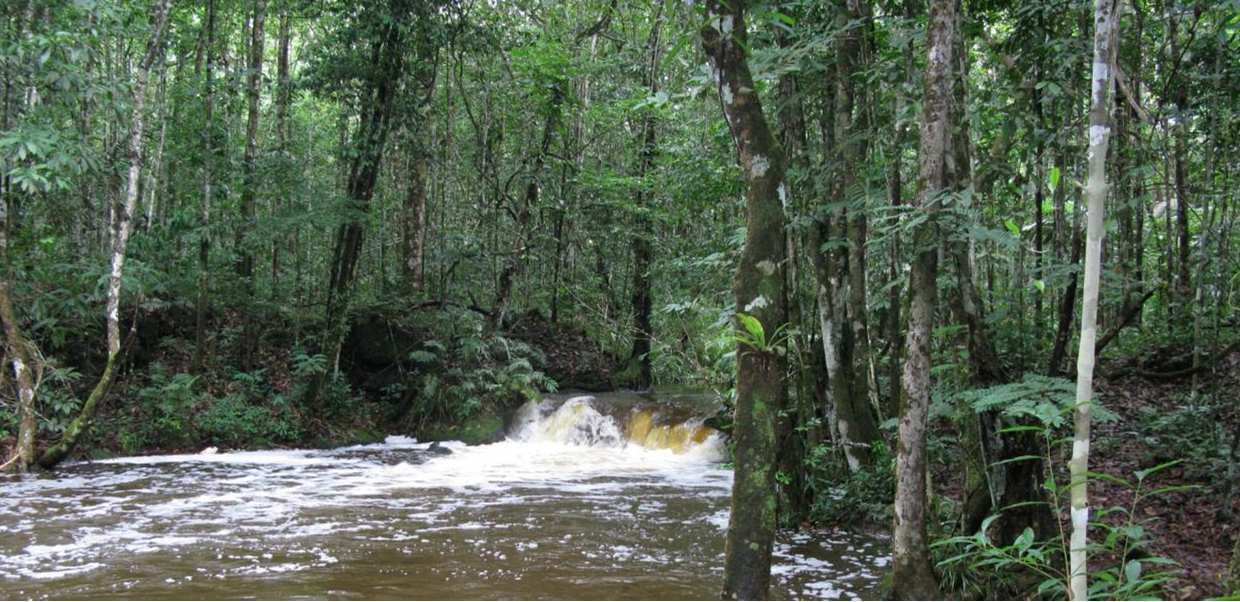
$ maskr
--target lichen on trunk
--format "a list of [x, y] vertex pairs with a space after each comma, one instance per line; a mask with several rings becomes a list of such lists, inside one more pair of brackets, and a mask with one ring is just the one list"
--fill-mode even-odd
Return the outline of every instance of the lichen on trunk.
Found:
[[765, 599], [769, 592], [771, 558], [777, 514], [775, 422], [786, 401], [787, 366], [778, 337], [784, 336], [788, 313], [785, 296], [786, 224], [780, 189], [785, 191], [783, 154], [766, 121], [746, 59], [747, 47], [744, 1], [707, 0], [707, 19], [700, 32], [726, 119], [737, 147], [746, 185], [746, 239], [733, 284], [737, 310], [757, 320], [760, 329], [738, 325], [736, 400], [734, 429], [735, 469], [731, 516], [726, 536], [723, 599]]

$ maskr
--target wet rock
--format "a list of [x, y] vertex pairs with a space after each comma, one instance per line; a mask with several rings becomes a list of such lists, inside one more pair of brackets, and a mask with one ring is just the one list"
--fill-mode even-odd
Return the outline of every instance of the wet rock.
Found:
[[503, 418], [496, 414], [480, 414], [465, 420], [458, 424], [433, 425], [419, 431], [417, 435], [419, 440], [436, 442], [447, 441], [460, 441], [468, 445], [476, 445], [493, 443], [503, 440], [505, 436], [505, 423]]

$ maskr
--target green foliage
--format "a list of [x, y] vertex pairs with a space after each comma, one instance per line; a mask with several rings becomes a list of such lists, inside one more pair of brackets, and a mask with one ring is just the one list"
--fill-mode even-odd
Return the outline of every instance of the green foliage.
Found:
[[285, 396], [274, 394], [263, 378], [263, 371], [234, 373], [229, 393], [222, 398], [216, 399], [196, 416], [194, 422], [201, 443], [230, 447], [262, 447], [277, 443], [296, 441], [300, 435], [299, 417]]
[[43, 380], [38, 385], [36, 401], [41, 407], [39, 422], [40, 431], [47, 434], [58, 435], [63, 432], [79, 409], [81, 402], [75, 391], [75, 385], [81, 380], [81, 374], [75, 369], [68, 367], [61, 367], [55, 362], [49, 360], [43, 364]]
[[1230, 452], [1227, 421], [1217, 419], [1224, 408], [1206, 398], [1194, 399], [1187, 395], [1182, 403], [1170, 411], [1155, 407], [1138, 407], [1138, 417], [1148, 434], [1142, 441], [1150, 450], [1149, 461], [1163, 461], [1173, 458], [1183, 459], [1186, 476], [1192, 480], [1211, 483], [1222, 493], [1227, 493], [1228, 483], [1212, 477], [1227, 473], [1228, 456]]
[[526, 343], [494, 333], [472, 312], [447, 311], [418, 319], [414, 326], [425, 331], [427, 337], [407, 353], [409, 375], [403, 382], [388, 386], [385, 397], [396, 406], [402, 422], [414, 430], [431, 423], [460, 423], [487, 409], [508, 408], [541, 396], [543, 392], [555, 390], [557, 384], [536, 367], [545, 363], [541, 352]]
[[[1048, 428], [1054, 429], [1065, 426], [1075, 405], [1075, 384], [1067, 379], [1048, 377], [1030, 373], [1020, 381], [987, 388], [964, 391], [958, 394], [960, 399], [969, 404], [977, 413], [996, 410], [1006, 417], [1017, 419], [1032, 419]], [[1098, 401], [1094, 400], [1091, 409], [1094, 421], [1105, 422], [1116, 421], [1119, 417], [1104, 408]]]
[[887, 524], [891, 519], [891, 503], [895, 493], [895, 455], [881, 440], [872, 447], [874, 464], [852, 472], [838, 450], [828, 444], [822, 444], [809, 451], [806, 464], [810, 487], [813, 492], [813, 504], [809, 516], [815, 523], [849, 525], [861, 523], [872, 524]]
[[[730, 321], [731, 308], [717, 308], [702, 298], [695, 299], [667, 304], [655, 312], [656, 319], [666, 331], [683, 333], [678, 337], [658, 337], [653, 341], [654, 347], [652, 365], [656, 373], [671, 382], [687, 382], [714, 388], [723, 398], [731, 397], [721, 390], [730, 384], [735, 375], [736, 338], [734, 324]], [[703, 261], [721, 261], [723, 258], [707, 257]]]
[[151, 364], [148, 385], [138, 389], [135, 396], [137, 403], [145, 410], [149, 417], [149, 429], [142, 438], [146, 443], [166, 447], [174, 447], [188, 443], [193, 434], [192, 412], [202, 397], [194, 390], [198, 378], [188, 374], [178, 373], [169, 376], [165, 367], [161, 364]]
[[[1059, 534], [1044, 541], [1036, 541], [1033, 529], [1027, 529], [1010, 543], [992, 541], [988, 535], [990, 524], [997, 519], [996, 515], [986, 519], [977, 533], [945, 537], [931, 543], [944, 586], [954, 591], [988, 597], [1063, 599], [1067, 597], [1070, 572], [1067, 566], [1068, 527], [1058, 519]], [[1179, 463], [1174, 461], [1133, 472], [1133, 481], [1101, 473], [1091, 473], [1090, 480], [1103, 480], [1120, 485], [1130, 493], [1130, 505], [1092, 509], [1090, 527], [1096, 535], [1090, 539], [1088, 550], [1090, 561], [1090, 599], [1105, 600], [1161, 599], [1163, 587], [1177, 576], [1177, 563], [1171, 559], [1147, 554], [1150, 542], [1137, 512], [1150, 497], [1191, 489], [1187, 486], [1147, 488], [1147, 479]], [[1056, 509], [1067, 496], [1070, 483], [1060, 483], [1052, 476], [1044, 485], [1052, 495]], [[1039, 430], [1049, 442], [1058, 419], [1053, 414], [1034, 414], [1048, 417], [1039, 427], [1021, 427]], [[1053, 476], [1055, 454], [1048, 452], [1046, 461]], [[1042, 383], [1043, 388], [1053, 388], [1053, 383]]]

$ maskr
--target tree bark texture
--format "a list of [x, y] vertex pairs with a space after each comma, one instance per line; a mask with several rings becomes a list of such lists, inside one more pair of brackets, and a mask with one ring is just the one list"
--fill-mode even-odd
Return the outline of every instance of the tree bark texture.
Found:
[[1104, 215], [1107, 190], [1106, 160], [1110, 131], [1110, 98], [1115, 60], [1115, 49], [1119, 23], [1119, 0], [1095, 0], [1091, 95], [1088, 136], [1087, 227], [1081, 325], [1078, 353], [1073, 449], [1069, 464], [1070, 474], [1071, 531], [1069, 553], [1070, 582], [1069, 593], [1072, 600], [1088, 600], [1087, 533], [1090, 511], [1088, 500], [1088, 471], [1095, 349], [1103, 238], [1105, 234]]
[[65, 429], [61, 439], [40, 457], [39, 464], [46, 468], [53, 467], [70, 454], [82, 434], [90, 428], [97, 405], [110, 387], [116, 370], [121, 348], [119, 313], [124, 262], [133, 218], [138, 202], [141, 177], [143, 131], [145, 122], [145, 108], [150, 73], [155, 64], [164, 60], [164, 36], [168, 20], [169, 0], [161, 0], [154, 5], [152, 28], [145, 55], [141, 63], [136, 69], [133, 93], [131, 128], [128, 147], [128, 167], [124, 203], [119, 212], [113, 233], [111, 262], [107, 291], [106, 313], [107, 327], [107, 366], [97, 385], [76, 416]]
[[736, 402], [734, 426], [735, 468], [731, 518], [726, 536], [723, 599], [765, 599], [769, 592], [771, 555], [776, 524], [776, 420], [786, 401], [786, 360], [779, 351], [787, 316], [785, 293], [785, 216], [781, 199], [787, 197], [783, 154], [765, 119], [747, 60], [746, 1], [706, 0], [707, 20], [700, 32], [718, 90], [725, 117], [735, 140], [746, 183], [747, 235], [733, 285], [737, 309], [760, 322], [765, 340], [754, 341], [750, 330], [738, 323]]
[[899, 424], [894, 512], [892, 597], [896, 599], [938, 599], [940, 595], [930, 559], [926, 530], [927, 489], [926, 474], [926, 441], [930, 392], [930, 347], [937, 292], [936, 285], [938, 247], [935, 220], [942, 194], [950, 192], [956, 181], [952, 144], [951, 105], [953, 90], [957, 0], [933, 0], [929, 6], [928, 59], [924, 80], [922, 119], [920, 130], [920, 158], [917, 209], [926, 219], [914, 230], [912, 242], [915, 252], [910, 275], [910, 301], [906, 341], [906, 357], [902, 378], [904, 399]]

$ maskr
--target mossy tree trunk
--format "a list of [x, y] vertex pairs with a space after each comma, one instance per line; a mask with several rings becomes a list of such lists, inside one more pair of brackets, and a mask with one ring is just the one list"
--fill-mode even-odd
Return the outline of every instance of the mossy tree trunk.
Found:
[[[17, 404], [19, 420], [16, 455], [12, 460], [5, 461], [6, 465], [11, 461], [18, 472], [24, 472], [35, 462], [34, 440], [37, 429], [35, 402], [35, 387], [32, 373], [34, 366], [31, 361], [26, 340], [22, 334], [13, 309], [11, 300], [7, 265], [0, 277], [0, 320], [3, 324], [7, 359], [11, 363], [17, 388]], [[0, 226], [0, 252], [4, 252], [7, 241], [3, 240], [3, 228]], [[0, 204], [0, 220], [3, 220], [3, 208]], [[3, 260], [7, 263], [7, 257]]]
[[789, 200], [784, 178], [784, 159], [764, 116], [747, 60], [746, 1], [706, 0], [707, 20], [700, 32], [719, 93], [724, 114], [737, 148], [747, 186], [746, 200], [747, 236], [733, 285], [737, 311], [753, 316], [761, 325], [761, 337], [754, 337], [754, 329], [738, 325], [736, 400], [734, 428], [735, 468], [731, 516], [726, 538], [723, 599], [763, 599], [768, 595], [771, 557], [776, 523], [776, 420], [786, 401], [786, 361], [777, 338], [783, 336], [787, 319], [785, 292], [786, 251], [784, 203]]
[[331, 265], [325, 322], [327, 326], [323, 348], [333, 369], [326, 372], [309, 394], [312, 401], [321, 391], [324, 379], [335, 373], [347, 329], [348, 315], [358, 263], [361, 255], [367, 217], [378, 179], [396, 100], [405, 70], [407, 31], [413, 8], [405, 0], [390, 0], [382, 11], [382, 34], [371, 43], [371, 63], [376, 67], [369, 73], [363, 104], [364, 109], [351, 145], [346, 194], [353, 216], [337, 228]]

